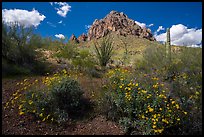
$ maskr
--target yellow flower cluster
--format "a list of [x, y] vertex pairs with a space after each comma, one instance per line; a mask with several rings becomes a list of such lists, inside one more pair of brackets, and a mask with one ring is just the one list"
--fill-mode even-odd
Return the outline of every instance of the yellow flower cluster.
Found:
[[[47, 113], [44, 108], [41, 109], [37, 107], [36, 103], [38, 103], [36, 101], [41, 99], [38, 93], [34, 92], [32, 92], [33, 90], [31, 89], [36, 89], [40, 91], [40, 90], [45, 88], [46, 89], [50, 87], [53, 84], [57, 82], [60, 82], [62, 78], [67, 77], [73, 77], [77, 78], [78, 77], [78, 74], [74, 72], [68, 72], [64, 69], [60, 72], [58, 72], [52, 75], [49, 75], [49, 73], [47, 73], [47, 76], [40, 79], [38, 78], [33, 80], [27, 78], [21, 81], [16, 83], [16, 85], [18, 88], [13, 94], [9, 100], [9, 101], [5, 103], [4, 109], [11, 107], [15, 107], [15, 105], [18, 105], [18, 109], [19, 111], [18, 113], [20, 116], [25, 114], [29, 112], [30, 113], [34, 113], [42, 119], [42, 121], [44, 121], [49, 120], [54, 121], [54, 117], [50, 114], [47, 114]], [[82, 75], [81, 72], [79, 75]], [[43, 90], [42, 90], [43, 92], [45, 91]], [[48, 91], [50, 90], [45, 90]]]
[[129, 101], [132, 99], [131, 94], [130, 92], [126, 92], [125, 94], [125, 98]]

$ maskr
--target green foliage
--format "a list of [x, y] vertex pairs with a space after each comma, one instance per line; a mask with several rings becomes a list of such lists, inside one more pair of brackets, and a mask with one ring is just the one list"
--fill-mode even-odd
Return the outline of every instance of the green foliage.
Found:
[[94, 66], [96, 63], [95, 59], [88, 49], [85, 49], [77, 47], [77, 45], [73, 45], [75, 44], [68, 42], [70, 43], [68, 43], [64, 46], [60, 47], [59, 50], [54, 56], [60, 58], [68, 59], [75, 68], [76, 69], [79, 71], [87, 72], [88, 73], [95, 68], [94, 67]]
[[2, 76], [4, 77], [9, 76], [22, 75], [26, 75], [31, 73], [32, 72], [28, 69], [21, 66], [9, 63], [6, 59], [2, 58]]
[[82, 50], [79, 50], [77, 56], [75, 56], [72, 60], [73, 65], [78, 68], [78, 70], [82, 71], [86, 71], [86, 72], [94, 68], [95, 63], [96, 64], [94, 59], [92, 55], [90, 54], [89, 50], [84, 49], [80, 49]]
[[7, 102], [7, 107], [9, 107], [8, 103], [9, 104], [11, 104], [14, 108], [17, 104], [19, 111], [19, 115], [23, 115], [27, 113], [34, 114], [35, 117], [43, 121], [52, 122], [60, 124], [64, 124], [68, 120], [70, 120], [72, 115], [75, 115], [81, 104], [81, 102], [80, 101], [83, 93], [77, 81], [71, 78], [73, 74], [67, 72], [66, 70], [61, 71], [63, 72], [58, 72], [49, 77], [45, 77], [41, 80], [37, 79], [30, 83], [27, 79], [23, 79], [25, 80], [21, 82], [16, 84], [16, 85], [21, 87], [15, 92], [9, 101], [11, 101], [12, 102]]
[[51, 92], [53, 96], [54, 100], [52, 101], [56, 102], [57, 107], [61, 110], [74, 110], [76, 106], [77, 108], [79, 104], [79, 101], [83, 92], [82, 92], [80, 87], [77, 81], [73, 80], [69, 78], [63, 78], [60, 83], [57, 84], [52, 87]]
[[153, 71], [151, 70], [155, 70], [157, 69], [161, 71], [161, 73], [163, 69], [166, 68], [167, 64], [167, 59], [165, 57], [165, 47], [159, 46], [158, 47], [148, 46], [144, 52], [143, 57], [143, 59], [135, 62], [135, 66], [137, 70], [138, 69], [143, 72], [148, 73]]
[[109, 101], [108, 112], [108, 116], [111, 117], [123, 125], [125, 130], [130, 133], [134, 131], [140, 134], [160, 134], [166, 129], [180, 124], [180, 121], [184, 121], [187, 112], [182, 107], [177, 98], [169, 97], [169, 91], [164, 88], [164, 83], [159, 82], [157, 77], [150, 78], [152, 82], [148, 85], [142, 85], [133, 74], [132, 74], [126, 70], [120, 69], [114, 69], [116, 70], [111, 70], [108, 74], [109, 79], [104, 86], [104, 91], [106, 95], [107, 101]]
[[144, 60], [140, 60], [135, 62], [136, 66], [136, 70], [135, 74], [139, 76], [138, 80], [142, 82], [145, 86], [150, 85], [151, 81], [147, 79], [147, 76], [156, 75], [160, 78], [161, 81], [165, 82], [167, 87], [165, 87], [169, 89], [169, 96], [177, 99], [183, 109], [188, 112], [187, 116], [179, 123], [181, 124], [174, 127], [168, 128], [164, 131], [164, 134], [175, 134], [172, 132], [176, 132], [176, 134], [201, 134], [202, 130], [201, 129], [201, 125], [200, 119], [202, 119], [201, 110], [201, 96], [202, 82], [202, 50], [198, 48], [194, 48], [182, 47], [176, 52], [171, 52], [171, 61], [169, 64], [167, 58], [165, 58], [165, 52], [164, 47], [160, 48], [156, 48], [151, 46], [151, 47], [147, 48], [144, 54]]
[[112, 42], [109, 37], [105, 37], [107, 38], [103, 38], [102, 42], [100, 44], [97, 42], [96, 41], [94, 45], [95, 47], [95, 51], [98, 59], [101, 66], [106, 66], [106, 65], [109, 61], [112, 55], [113, 48], [112, 43]]
[[69, 42], [67, 44], [63, 46], [59, 46], [58, 49], [59, 50], [55, 55], [56, 57], [61, 58], [65, 58], [70, 60], [76, 57], [78, 53], [77, 52], [77, 46]]
[[[17, 70], [16, 74], [23, 74], [20, 72], [18, 73], [18, 68], [22, 68], [22, 70], [30, 70], [25, 72], [37, 73], [40, 72], [45, 72], [45, 70], [46, 69], [45, 65], [41, 62], [36, 60], [36, 57], [38, 54], [35, 50], [37, 46], [35, 44], [41, 45], [40, 44], [40, 40], [36, 43], [35, 39], [32, 38], [37, 36], [33, 35], [32, 28], [25, 28], [24, 26], [17, 24], [19, 23], [10, 24], [10, 26], [5, 25], [7, 24], [2, 23], [2, 58], [8, 62], [7, 65], [11, 65], [8, 67], [17, 66], [13, 69], [15, 70], [16, 69]], [[12, 73], [12, 68], [11, 71], [7, 71], [7, 73], [5, 74], [11, 75], [10, 72]], [[39, 66], [44, 66], [39, 68], [41, 70], [35, 70], [40, 67], [38, 67]], [[5, 68], [8, 66], [3, 66], [3, 68]], [[41, 38], [39, 36], [38, 39], [40, 39]], [[2, 71], [5, 72], [5, 70]], [[45, 68], [45, 69], [44, 69], [41, 68]]]

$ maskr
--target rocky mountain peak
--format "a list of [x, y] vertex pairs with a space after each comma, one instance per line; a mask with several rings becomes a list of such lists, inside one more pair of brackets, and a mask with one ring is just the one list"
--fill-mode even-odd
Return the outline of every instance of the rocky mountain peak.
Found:
[[125, 36], [128, 35], [134, 35], [141, 38], [145, 38], [151, 40], [151, 41], [155, 41], [155, 39], [151, 33], [151, 30], [146, 28], [142, 28], [137, 24], [136, 24], [134, 20], [128, 18], [123, 12], [111, 11], [110, 13], [106, 15], [103, 19], [98, 20], [98, 19], [95, 20], [92, 25], [89, 29], [87, 37], [88, 37], [88, 40], [95, 38], [97, 39], [105, 36], [110, 32], [116, 32], [116, 34]]
[[71, 41], [75, 41], [73, 42], [79, 43], [79, 41], [74, 34], [72, 34], [69, 40]]

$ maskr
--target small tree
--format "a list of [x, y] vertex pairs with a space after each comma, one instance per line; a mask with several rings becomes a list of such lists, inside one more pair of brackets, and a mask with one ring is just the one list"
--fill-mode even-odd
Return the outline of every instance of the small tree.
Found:
[[98, 42], [94, 42], [96, 43], [94, 44], [97, 57], [101, 66], [103, 67], [106, 66], [110, 59], [112, 55], [113, 48], [112, 43], [113, 43], [110, 39], [110, 37], [105, 37], [107, 38], [103, 38], [101, 44], [98, 44]]

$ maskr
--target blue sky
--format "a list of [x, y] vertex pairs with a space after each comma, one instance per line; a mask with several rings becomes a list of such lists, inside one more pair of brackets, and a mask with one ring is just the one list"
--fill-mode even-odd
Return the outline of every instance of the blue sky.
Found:
[[[43, 37], [50, 36], [54, 38], [56, 34], [61, 34], [69, 38], [73, 32], [77, 37], [83, 33], [87, 33], [86, 26], [91, 25], [95, 19], [101, 19], [105, 17], [111, 10], [116, 10], [116, 11], [125, 13], [129, 18], [134, 20], [151, 29], [152, 33], [156, 36], [162, 41], [162, 34], [164, 34], [167, 27], [171, 28], [175, 24], [174, 29], [181, 30], [183, 35], [185, 35], [194, 28], [194, 32], [189, 33], [191, 34], [198, 33], [199, 29], [199, 34], [202, 33], [202, 2], [67, 2], [66, 6], [68, 5], [67, 13], [62, 14], [64, 13], [58, 14], [60, 8], [60, 4], [56, 4], [47, 2], [2, 2], [2, 11], [14, 9], [18, 9], [30, 11], [30, 12], [34, 9], [39, 12], [40, 15], [44, 15], [44, 19], [40, 21], [35, 32], [41, 34]], [[6, 12], [2, 12], [2, 17], [3, 17]], [[158, 30], [159, 26], [161, 28]], [[198, 42], [200, 39], [196, 41]]]

